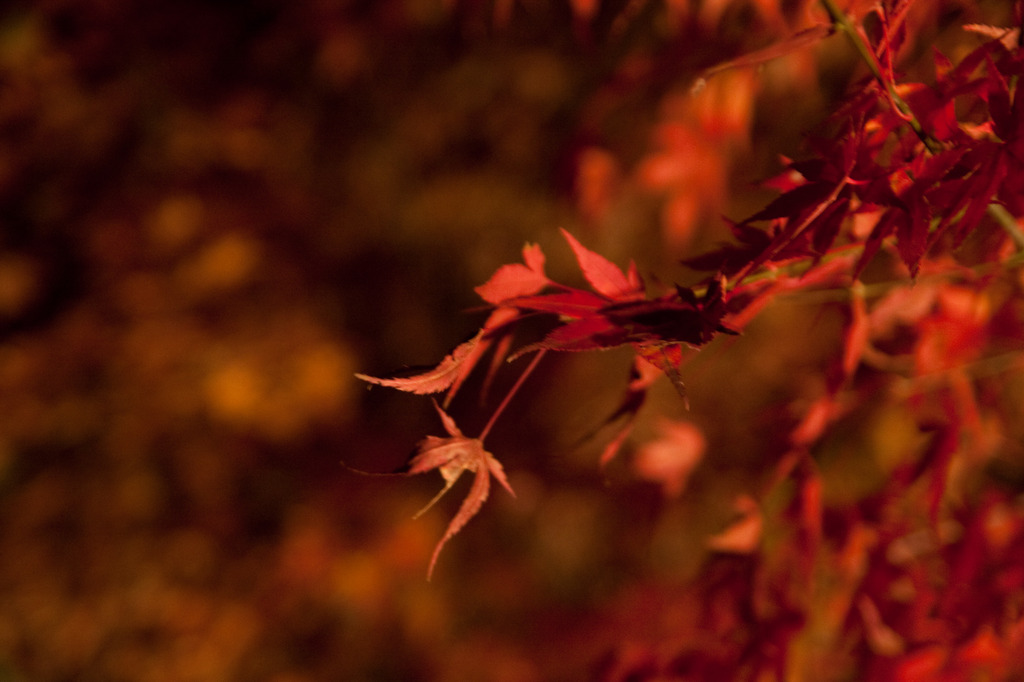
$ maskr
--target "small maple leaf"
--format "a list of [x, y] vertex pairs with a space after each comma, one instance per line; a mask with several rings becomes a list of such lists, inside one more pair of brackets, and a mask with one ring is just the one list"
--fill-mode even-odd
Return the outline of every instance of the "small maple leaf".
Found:
[[499, 305], [507, 299], [535, 294], [551, 283], [544, 272], [545, 256], [537, 244], [527, 244], [523, 250], [524, 264], [508, 264], [499, 268], [486, 283], [475, 288], [476, 293], [488, 303]]
[[457, 533], [479, 510], [488, 497], [491, 475], [511, 494], [515, 495], [507, 480], [502, 466], [499, 461], [483, 449], [483, 442], [478, 438], [468, 438], [459, 429], [452, 418], [435, 402], [435, 406], [449, 437], [428, 436], [420, 441], [405, 471], [406, 475], [414, 475], [437, 469], [445, 480], [445, 484], [441, 491], [413, 517], [417, 518], [428, 510], [452, 487], [464, 471], [471, 471], [476, 474], [470, 491], [435, 548], [427, 571], [429, 581], [441, 550], [447, 541]]
[[631, 262], [628, 271], [624, 274], [617, 266], [598, 254], [586, 248], [566, 230], [562, 228], [562, 234], [572, 249], [582, 273], [595, 292], [615, 301], [640, 300], [644, 299], [644, 284], [639, 274], [635, 263]]

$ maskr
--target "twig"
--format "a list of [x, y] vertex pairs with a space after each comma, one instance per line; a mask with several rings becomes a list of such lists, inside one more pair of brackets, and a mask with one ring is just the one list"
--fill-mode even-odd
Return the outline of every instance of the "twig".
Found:
[[838, 8], [833, 0], [819, 0], [836, 26], [845, 33], [878, 82], [885, 88], [888, 95], [900, 115], [910, 126], [929, 152], [934, 153], [940, 151], [939, 145], [925, 130], [908, 105], [896, 91], [893, 83], [887, 80], [882, 73], [875, 55], [856, 26], [850, 21], [849, 17]]
[[493, 426], [499, 416], [527, 378], [533, 371], [547, 350], [542, 348], [536, 353], [528, 366], [518, 378], [490, 418], [478, 437], [482, 442]]

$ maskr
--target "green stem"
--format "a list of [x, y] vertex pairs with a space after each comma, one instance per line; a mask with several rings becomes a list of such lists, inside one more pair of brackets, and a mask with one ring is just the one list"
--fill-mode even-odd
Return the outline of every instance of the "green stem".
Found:
[[[1001, 262], [986, 262], [971, 266], [964, 266], [962, 270], [948, 271], [923, 275], [915, 281], [919, 285], [935, 281], [955, 282], [960, 280], [969, 281], [968, 272], [977, 277], [982, 277], [1000, 272], [1009, 271], [1024, 265], [1024, 251], [1019, 251]], [[842, 302], [849, 301], [853, 295], [852, 289], [844, 287], [838, 288], [785, 292], [780, 295], [790, 300], [796, 300], [799, 304], [813, 303]], [[871, 299], [879, 297], [898, 287], [906, 286], [906, 279], [875, 282], [861, 285], [864, 298]]]
[[1001, 204], [991, 203], [987, 207], [987, 212], [1008, 234], [1017, 246], [1019, 251], [1024, 251], [1024, 232], [1012, 214], [1007, 211]]
[[907, 122], [918, 137], [930, 152], [935, 153], [940, 149], [935, 140], [929, 136], [910, 108], [895, 90], [894, 85], [886, 80], [880, 70], [874, 53], [864, 40], [861, 34], [853, 24], [848, 16], [840, 10], [833, 0], [820, 0], [835, 26], [845, 33], [878, 82], [883, 86], [900, 114]]

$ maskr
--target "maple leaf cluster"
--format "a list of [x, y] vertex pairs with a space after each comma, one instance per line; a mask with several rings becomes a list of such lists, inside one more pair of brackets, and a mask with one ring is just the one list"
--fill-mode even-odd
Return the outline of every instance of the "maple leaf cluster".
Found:
[[[877, 71], [829, 121], [829, 135], [812, 139], [813, 157], [787, 162], [785, 172], [772, 182], [781, 196], [749, 218], [731, 225], [735, 240], [688, 263], [726, 275], [735, 283], [728, 292], [730, 326], [741, 328], [776, 297], [819, 289], [844, 292], [847, 314], [840, 352], [819, 393], [804, 400], [788, 436], [789, 447], [757, 495], [737, 498], [738, 519], [707, 543], [722, 555], [692, 588], [706, 608], [695, 616], [693, 641], [684, 646], [629, 642], [605, 662], [604, 679], [839, 679], [908, 680], [1018, 679], [1024, 671], [1024, 582], [1019, 567], [1024, 538], [1024, 515], [1014, 494], [1020, 482], [1019, 374], [1024, 367], [1024, 287], [1021, 280], [1021, 126], [1024, 120], [1017, 89], [1022, 67], [1019, 30], [967, 27], [990, 38], [955, 65], [936, 52], [934, 84], [899, 82], [891, 65], [903, 31], [899, 24], [908, 2], [878, 8], [875, 35], [857, 27]], [[851, 422], [867, 418], [914, 441], [881, 471], [868, 490], [850, 493], [848, 460], [876, 456], [871, 446], [849, 444]]]
[[[696, 286], [648, 287], [633, 261], [624, 271], [562, 230], [590, 289], [569, 286], [549, 279], [539, 245], [524, 246], [522, 263], [503, 265], [476, 291], [491, 311], [480, 330], [429, 371], [402, 377], [360, 379], [420, 395], [447, 392], [446, 405], [490, 352], [486, 384], [504, 363], [533, 353], [534, 358], [477, 439], [466, 438], [439, 407], [448, 437], [422, 441], [406, 473], [440, 470], [448, 488], [464, 469], [477, 474], [472, 490], [433, 554], [477, 512], [488, 493], [490, 475], [510, 490], [499, 462], [483, 449], [483, 439], [508, 400], [546, 352], [632, 347], [635, 358], [625, 395], [609, 421], [626, 418], [601, 455], [603, 465], [623, 447], [652, 383], [665, 375], [685, 400], [681, 369], [686, 359], [721, 334], [736, 334], [778, 297], [828, 293], [846, 315], [837, 356], [818, 392], [799, 399], [781, 458], [767, 466], [763, 488], [736, 497], [737, 520], [706, 541], [710, 550], [732, 561], [695, 588], [720, 597], [694, 625], [707, 636], [670, 654], [642, 646], [608, 662], [605, 679], [796, 679], [793, 670], [858, 669], [876, 679], [999, 679], [1024, 672], [1014, 661], [1024, 660], [1024, 576], [1018, 568], [1024, 543], [1024, 515], [1005, 489], [977, 493], [988, 476], [1021, 477], [1018, 388], [1008, 378], [1024, 369], [1024, 282], [1019, 273], [1024, 261], [1024, 105], [1018, 89], [1024, 70], [1020, 29], [967, 26], [987, 39], [956, 63], [935, 51], [934, 82], [905, 82], [896, 70], [911, 2], [883, 1], [855, 21], [822, 0], [834, 21], [734, 64], [755, 63], [824, 38], [836, 28], [848, 33], [872, 72], [812, 138], [808, 158], [784, 161], [784, 171], [769, 183], [780, 195], [748, 218], [730, 223], [732, 241], [685, 262], [708, 275]], [[833, 430], [854, 418], [902, 428], [910, 444], [859, 497], [843, 490], [842, 467], [831, 468], [827, 454], [846, 448]], [[635, 472], [676, 497], [704, 455], [708, 442], [696, 427], [665, 421], [661, 439], [636, 449]], [[516, 345], [516, 332], [540, 319], [547, 325], [539, 338]], [[959, 586], [980, 575], [990, 577], [973, 598]]]
[[867, 82], [828, 122], [829, 135], [810, 139], [814, 156], [798, 161], [786, 160], [785, 171], [769, 183], [783, 193], [751, 217], [731, 225], [735, 242], [687, 261], [693, 267], [717, 270], [741, 280], [763, 266], [800, 260], [817, 263], [842, 247], [862, 250], [851, 275], [857, 278], [890, 237], [911, 275], [916, 275], [925, 253], [954, 252], [994, 214], [1004, 218], [1010, 228], [1006, 240], [1021, 239], [1010, 223], [1023, 213], [1024, 106], [1016, 95], [1017, 83], [1024, 70], [1024, 55], [999, 40], [987, 41], [954, 66], [943, 54], [935, 52], [936, 81], [932, 84], [896, 82], [891, 71], [884, 70], [885, 59], [900, 48], [901, 25], [881, 10], [878, 19], [884, 29], [873, 54], [880, 78]]
[[[625, 272], [563, 231], [591, 291], [555, 283], [544, 274], [545, 256], [537, 244], [523, 248], [523, 263], [505, 265], [475, 291], [494, 308], [480, 330], [429, 371], [405, 377], [382, 378], [356, 374], [365, 381], [416, 394], [446, 393], [448, 403], [489, 349], [493, 354], [488, 378], [503, 361], [536, 352], [535, 362], [545, 351], [586, 351], [629, 345], [635, 350], [638, 369], [622, 407], [612, 418], [637, 412], [658, 369], [666, 375], [685, 398], [685, 388], [679, 373], [684, 348], [700, 348], [721, 332], [735, 333], [721, 322], [726, 312], [722, 279], [711, 279], [699, 296], [694, 289], [678, 286], [651, 298], [634, 262]], [[488, 495], [490, 473], [512, 493], [497, 460], [483, 450], [482, 442], [490, 423], [478, 439], [465, 438], [448, 415], [438, 408], [450, 439], [430, 437], [421, 442], [406, 472], [411, 475], [438, 468], [446, 482], [443, 494], [466, 468], [477, 473], [474, 485], [436, 550], [429, 569], [431, 573], [442, 545], [476, 513]], [[539, 316], [548, 317], [553, 325], [542, 339], [511, 351], [512, 333], [520, 321]], [[629, 421], [602, 456], [602, 463], [611, 458], [631, 428]]]
[[[722, 279], [711, 279], [700, 296], [693, 288], [677, 287], [650, 298], [635, 264], [631, 262], [626, 272], [583, 245], [567, 231], [562, 230], [592, 291], [572, 287], [551, 281], [544, 272], [545, 257], [539, 246], [528, 244], [523, 250], [524, 263], [504, 265], [485, 283], [475, 290], [494, 309], [478, 333], [458, 347], [437, 366], [428, 372], [400, 378], [384, 378], [356, 375], [367, 381], [413, 393], [426, 394], [448, 391], [449, 401], [488, 350], [494, 348], [492, 371], [504, 359], [514, 360], [527, 353], [544, 350], [565, 351], [602, 350], [630, 344], [639, 356], [659, 368], [683, 391], [683, 386], [678, 374], [683, 348], [697, 348], [709, 342], [718, 332], [735, 333], [722, 323], [726, 309]], [[537, 316], [551, 317], [554, 325], [541, 340], [522, 347], [511, 353], [511, 333], [519, 322]]]

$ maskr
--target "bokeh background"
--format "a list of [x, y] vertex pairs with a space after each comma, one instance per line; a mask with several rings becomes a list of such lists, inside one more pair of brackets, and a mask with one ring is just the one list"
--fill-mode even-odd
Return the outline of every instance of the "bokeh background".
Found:
[[[733, 69], [697, 84], [701, 70], [780, 40], [817, 21], [809, 3], [733, 2], [451, 2], [417, 0], [218, 3], [117, 0], [6, 2], [0, 13], [0, 681], [586, 680], [628, 637], [681, 642], [695, 627], [687, 584], [707, 559], [706, 539], [732, 519], [731, 501], [756, 480], [797, 418], [786, 410], [834, 353], [841, 316], [825, 308], [780, 303], [739, 340], [714, 346], [685, 370], [694, 409], [687, 414], [669, 386], [655, 389], [652, 412], [686, 419], [701, 428], [709, 453], [682, 496], [673, 499], [630, 467], [629, 450], [603, 472], [597, 465], [603, 434], [586, 438], [615, 407], [629, 369], [630, 353], [547, 359], [497, 425], [487, 445], [504, 463], [517, 499], [499, 490], [442, 554], [432, 582], [425, 581], [428, 560], [464, 488], [415, 521], [410, 518], [442, 486], [440, 477], [367, 476], [356, 472], [394, 472], [424, 435], [442, 433], [428, 400], [362, 385], [352, 373], [382, 374], [404, 365], [433, 364], [480, 324], [473, 288], [530, 241], [543, 245], [553, 278], [580, 281], [557, 227], [565, 227], [620, 265], [635, 257], [643, 272], [686, 284], [697, 278], [675, 262], [725, 237], [719, 213], [742, 218], [770, 197], [751, 183], [778, 169], [777, 154], [798, 154], [801, 138], [856, 75], [856, 61], [842, 40], [830, 39], [755, 68]], [[946, 28], [957, 20], [999, 21], [1008, 3], [945, 3], [943, 11], [917, 19], [919, 42], [957, 52]], [[451, 408], [468, 435], [480, 429], [496, 400], [479, 405], [473, 381]], [[647, 418], [637, 426], [637, 440], [658, 432]], [[500, 374], [493, 394], [500, 396], [513, 379]]]

